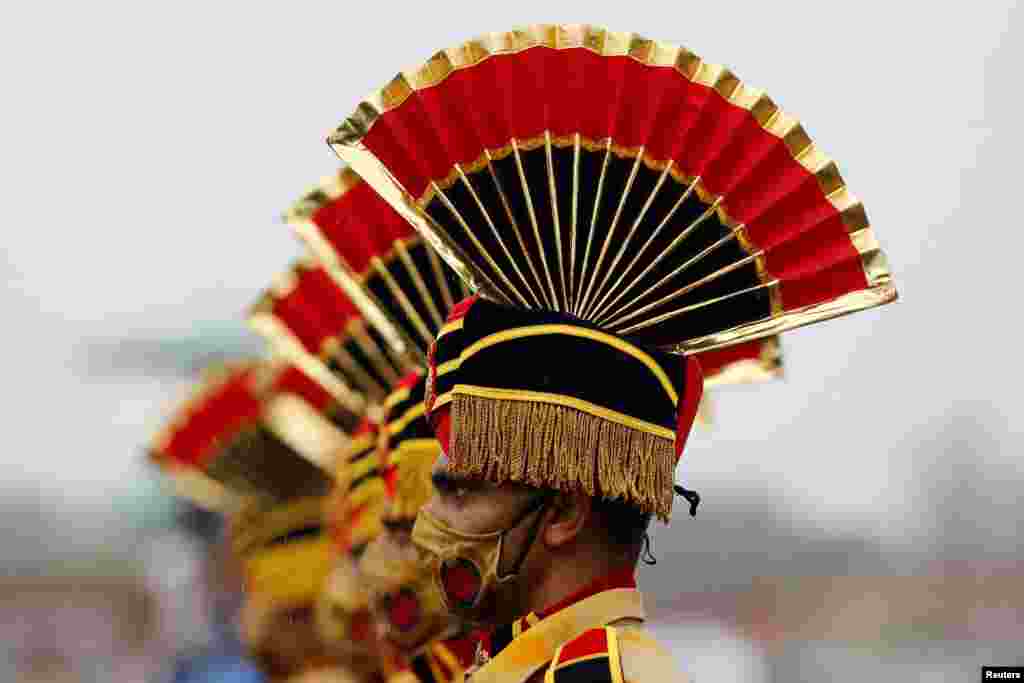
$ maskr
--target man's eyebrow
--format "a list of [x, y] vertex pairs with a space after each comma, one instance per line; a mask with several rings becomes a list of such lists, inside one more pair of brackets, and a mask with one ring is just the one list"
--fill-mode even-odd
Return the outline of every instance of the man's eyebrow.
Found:
[[434, 486], [438, 491], [445, 492], [450, 492], [457, 488], [476, 488], [480, 482], [460, 475], [453, 474], [442, 468], [438, 468], [433, 471], [431, 475], [431, 479]]

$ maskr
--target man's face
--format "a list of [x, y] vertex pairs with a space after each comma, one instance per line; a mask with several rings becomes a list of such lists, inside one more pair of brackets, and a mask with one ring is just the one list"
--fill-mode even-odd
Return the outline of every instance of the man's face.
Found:
[[316, 628], [312, 604], [304, 604], [285, 608], [264, 604], [258, 601], [247, 600], [242, 609], [243, 635], [251, 653], [262, 669], [272, 678], [284, 678], [302, 671], [311, 661], [320, 661], [326, 658], [326, 651]]
[[[522, 517], [523, 512], [537, 496], [537, 490], [514, 482], [496, 485], [489, 482], [461, 477], [448, 472], [448, 459], [442, 454], [435, 463], [432, 473], [434, 492], [424, 509], [452, 528], [462, 532], [478, 534], [506, 530], [498, 569], [501, 576], [512, 572], [518, 559], [526, 550], [526, 557], [519, 570], [517, 580], [499, 586], [493, 595], [485, 599], [479, 617], [484, 624], [493, 626], [504, 623], [523, 615], [523, 607], [526, 603], [526, 589], [537, 574], [546, 571], [543, 543], [538, 540], [531, 542], [530, 533], [538, 515], [547, 515], [543, 510]], [[536, 530], [538, 539], [543, 529], [542, 521]]]
[[409, 535], [401, 531], [393, 531], [386, 527], [368, 546], [366, 551], [358, 561], [357, 566], [359, 578], [367, 588], [369, 594], [370, 610], [378, 622], [386, 621], [386, 614], [381, 604], [384, 595], [395, 593], [410, 581], [409, 566], [416, 566], [416, 549], [403, 538]]
[[[506, 529], [515, 522], [517, 517], [529, 502], [532, 489], [516, 484], [497, 485], [484, 481], [462, 477], [448, 472], [448, 458], [442, 454], [435, 463], [432, 473], [433, 494], [424, 508], [449, 526], [467, 533], [485, 533]], [[514, 539], [506, 538], [506, 546]]]

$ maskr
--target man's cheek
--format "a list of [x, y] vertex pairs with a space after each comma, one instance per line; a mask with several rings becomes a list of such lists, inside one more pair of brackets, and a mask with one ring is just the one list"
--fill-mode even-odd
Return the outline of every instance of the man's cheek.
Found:
[[500, 510], [495, 505], [493, 500], [483, 491], [477, 491], [466, 496], [457, 512], [457, 523], [461, 529], [473, 533], [486, 533], [498, 530], [501, 526]]

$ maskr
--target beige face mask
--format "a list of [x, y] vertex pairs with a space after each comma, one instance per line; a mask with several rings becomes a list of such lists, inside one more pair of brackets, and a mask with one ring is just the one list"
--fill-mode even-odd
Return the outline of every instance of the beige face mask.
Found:
[[360, 656], [366, 650], [372, 636], [367, 594], [349, 561], [343, 557], [335, 566], [324, 589], [319, 596], [315, 607], [317, 624], [322, 635], [335, 651], [345, 658]]
[[420, 562], [415, 548], [401, 545], [383, 533], [369, 545], [359, 563], [360, 575], [366, 582], [370, 592], [372, 609], [387, 638], [403, 650], [406, 655], [414, 655], [423, 647], [434, 641], [454, 636], [459, 631], [459, 624], [447, 609], [429, 570]]
[[476, 615], [485, 597], [498, 585], [515, 579], [538, 533], [543, 514], [538, 514], [532, 524], [527, 542], [509, 573], [500, 576], [499, 571], [505, 535], [531, 514], [546, 507], [550, 495], [545, 494], [533, 499], [507, 528], [491, 532], [474, 534], [452, 528], [424, 509], [419, 510], [412, 534], [413, 543], [425, 553], [427, 564], [447, 609], [471, 620]]

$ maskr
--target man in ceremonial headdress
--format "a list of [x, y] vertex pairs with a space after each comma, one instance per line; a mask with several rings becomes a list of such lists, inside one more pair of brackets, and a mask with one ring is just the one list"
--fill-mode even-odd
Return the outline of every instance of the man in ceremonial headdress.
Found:
[[348, 447], [341, 452], [335, 466], [334, 485], [325, 502], [324, 519], [331, 541], [331, 569], [326, 588], [318, 603], [318, 615], [321, 631], [333, 650], [349, 658], [358, 653], [372, 658], [362, 661], [362, 668], [375, 676], [386, 676], [391, 664], [387, 659], [388, 651], [382, 650], [371, 608], [372, 594], [358, 570], [358, 563], [371, 543], [382, 534], [386, 492], [376, 455], [380, 424], [367, 417], [358, 426]]
[[[348, 558], [367, 588], [383, 655], [381, 665], [387, 680], [444, 683], [461, 680], [466, 665], [471, 661], [475, 643], [446, 610], [429, 573], [424, 571], [409, 537], [417, 512], [431, 494], [430, 469], [440, 449], [423, 414], [423, 391], [428, 348], [454, 301], [466, 291], [434, 251], [350, 169], [325, 179], [293, 205], [284, 218], [308, 243], [316, 260], [291, 270], [254, 311], [255, 326], [273, 339], [287, 336], [302, 340], [306, 355], [330, 366], [337, 375], [349, 370], [345, 382], [362, 390], [375, 402], [383, 398], [365, 390], [360, 377], [373, 376], [379, 386], [388, 386], [390, 394], [380, 402], [383, 411], [380, 425], [366, 424], [340, 465], [334, 518], [342, 559]], [[357, 330], [350, 321], [354, 308], [367, 323]], [[364, 361], [361, 373], [350, 372], [359, 358]], [[339, 350], [349, 350], [344, 362]], [[271, 315], [278, 324], [267, 324]]]
[[423, 411], [425, 375], [419, 372], [408, 375], [385, 402], [385, 415], [377, 448], [378, 461], [387, 487], [388, 501], [383, 514], [384, 530], [369, 546], [358, 562], [361, 577], [367, 582], [384, 647], [390, 649], [389, 683], [451, 683], [462, 680], [466, 668], [472, 663], [479, 636], [447, 610], [429, 569], [422, 564], [411, 541], [411, 533], [418, 511], [432, 495], [431, 469], [440, 452], [440, 445], [434, 437]]
[[861, 203], [848, 191], [835, 165], [764, 92], [747, 86], [727, 70], [676, 46], [590, 26], [540, 26], [486, 35], [438, 53], [421, 68], [407, 71], [364, 101], [330, 138], [331, 145], [479, 294], [455, 306], [431, 348], [425, 407], [444, 454], [433, 471], [436, 493], [419, 513], [411, 538], [422, 550], [449, 608], [495, 627], [471, 677], [475, 683], [678, 680], [671, 657], [645, 633], [643, 602], [633, 577], [652, 516], [668, 521], [676, 492], [695, 510], [698, 497], [673, 481], [704, 388], [700, 356], [752, 342], [797, 327], [893, 301], [897, 294]]
[[[351, 169], [346, 169], [303, 197], [285, 217], [310, 245], [318, 264], [300, 264], [281, 279], [254, 311], [256, 327], [273, 339], [287, 339], [309, 359], [328, 364], [350, 386], [367, 385], [366, 378], [376, 378], [378, 387], [388, 384], [398, 368], [427, 362], [429, 347], [463, 286], [455, 278], [455, 272], [444, 267], [433, 248]], [[436, 679], [455, 676], [459, 661], [465, 664], [466, 638], [451, 638], [455, 624], [441, 615], [439, 587], [412, 562], [409, 531], [415, 514], [430, 496], [429, 470], [441, 447], [428, 428], [421, 398], [427, 389], [424, 373], [414, 375], [384, 402], [388, 413], [380, 434], [383, 468], [391, 499], [384, 532], [357, 561], [362, 576], [371, 583], [374, 609], [398, 655], [412, 655], [410, 670], [398, 673]], [[731, 369], [731, 381], [752, 376], [739, 366], [753, 367], [757, 376], [773, 376], [778, 367], [777, 343], [772, 339], [763, 344], [759, 339], [717, 358], [711, 365], [716, 376]], [[376, 479], [363, 456], [355, 455], [350, 478], [364, 489], [366, 482]], [[353, 304], [370, 324], [355, 328], [350, 321]], [[364, 542], [348, 541], [354, 555], [361, 555]], [[620, 519], [619, 509], [611, 509], [608, 516]]]
[[326, 496], [331, 489], [334, 459], [351, 440], [343, 425], [353, 425], [356, 417], [336, 397], [296, 367], [278, 360], [245, 362], [209, 373], [193, 396], [177, 412], [152, 447], [152, 455], [194, 499], [216, 500], [229, 519], [229, 542], [244, 575], [244, 600], [240, 616], [242, 640], [259, 666], [273, 681], [341, 683], [372, 680], [375, 654], [366, 647], [337, 651], [326, 638], [317, 615], [332, 567], [331, 543], [323, 518]]
[[[547, 670], [558, 681], [676, 680], [672, 659], [643, 630], [644, 606], [634, 577], [652, 515], [667, 516], [673, 492], [674, 440], [651, 433], [652, 415], [671, 416], [689, 430], [700, 398], [702, 379], [696, 364], [673, 363], [584, 326], [546, 317], [518, 319], [514, 310], [473, 298], [457, 311], [438, 341], [427, 405], [446, 453], [433, 469], [435, 495], [420, 512], [412, 538], [423, 548], [452, 610], [496, 627], [481, 649], [474, 681], [524, 681]], [[572, 405], [579, 389], [603, 390], [579, 373], [589, 367], [604, 368], [607, 399], [619, 393], [653, 396], [644, 408], [615, 416], [609, 408], [585, 412]], [[494, 348], [501, 356], [477, 366], [466, 348], [480, 342], [476, 348]], [[468, 330], [480, 334], [450, 355], [447, 346]], [[546, 327], [565, 327], [548, 339], [532, 333]], [[439, 373], [438, 367], [463, 356], [459, 369]], [[524, 347], [500, 349], [503, 337], [524, 342]], [[567, 405], [544, 400], [557, 391]], [[663, 419], [661, 432], [671, 433], [670, 422]], [[694, 509], [698, 499], [682, 488]], [[668, 380], [675, 364], [675, 383]], [[514, 365], [515, 357], [531, 360]], [[596, 405], [582, 397], [579, 404]]]
[[365, 680], [355, 657], [344, 659], [338, 657], [321, 631], [316, 610], [330, 572], [330, 556], [326, 534], [321, 532], [323, 499], [315, 497], [262, 508], [257, 504], [238, 513], [233, 520], [233, 549], [243, 565], [246, 579], [245, 596], [240, 618], [241, 635], [255, 661], [272, 681], [302, 682], [355, 682]]

